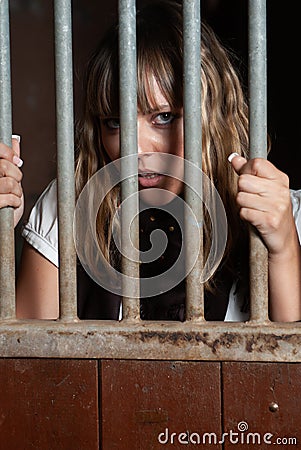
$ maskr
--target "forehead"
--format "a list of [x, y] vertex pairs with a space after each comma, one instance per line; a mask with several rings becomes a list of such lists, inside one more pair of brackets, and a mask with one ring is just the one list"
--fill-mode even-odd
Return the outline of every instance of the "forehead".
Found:
[[166, 97], [162, 92], [162, 90], [159, 85], [154, 75], [150, 73], [145, 81], [143, 87], [146, 99], [147, 105], [143, 104], [138, 108], [142, 110], [149, 109], [145, 107], [147, 106], [151, 109], [157, 109], [163, 106], [170, 106], [169, 102]]
[[166, 98], [163, 94], [159, 86], [157, 81], [153, 75], [152, 74], [153, 94], [153, 99], [155, 103], [155, 104], [159, 105], [164, 104], [168, 104], [168, 102]]

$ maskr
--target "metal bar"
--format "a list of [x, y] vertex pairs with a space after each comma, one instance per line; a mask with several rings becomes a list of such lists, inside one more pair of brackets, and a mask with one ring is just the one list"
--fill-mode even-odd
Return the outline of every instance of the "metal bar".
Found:
[[[14, 239], [14, 225], [13, 210], [10, 206], [0, 210], [0, 304], [1, 306], [0, 315], [2, 319], [11, 319], [15, 317], [15, 262]], [[0, 0], [0, 141], [11, 146], [12, 124], [11, 97], [11, 82], [10, 59], [10, 38], [9, 15], [9, 5], [8, 0]]]
[[59, 251], [60, 256], [59, 277], [60, 309], [60, 319], [65, 320], [76, 320], [77, 316], [76, 268], [76, 255], [73, 238], [73, 219], [75, 203], [74, 168], [74, 121], [73, 110], [72, 33], [71, 0], [54, 0], [55, 35], [56, 88], [57, 139], [57, 155], [58, 209]]
[[[119, 51], [120, 99], [120, 139], [121, 157], [124, 157], [137, 154], [137, 74], [136, 51], [136, 9], [135, 0], [119, 0]], [[129, 158], [125, 164], [121, 163], [122, 195], [122, 202], [127, 200], [127, 205], [125, 208], [121, 207], [121, 217], [122, 229], [121, 233], [122, 253], [123, 292], [132, 292], [132, 296], [123, 296], [123, 318], [136, 321], [140, 319], [139, 304], [139, 236], [138, 209], [138, 197], [136, 194], [138, 190], [138, 158]]]
[[[255, 158], [259, 157], [263, 158], [267, 158], [267, 78], [266, 55], [266, 0], [249, 0], [249, 88], [250, 108], [249, 112], [250, 136], [250, 157]], [[251, 311], [251, 320], [263, 323], [269, 320], [268, 311], [268, 266], [267, 249], [254, 229], [250, 230], [250, 289]]]
[[242, 324], [233, 322], [226, 324], [222, 322], [204, 322], [200, 328], [200, 323], [184, 322], [145, 322], [138, 324], [134, 324], [124, 321], [118, 324], [114, 321], [83, 321], [65, 324], [59, 321], [33, 321], [18, 321], [0, 324], [0, 357], [85, 358], [106, 358], [162, 360], [180, 360], [191, 361], [196, 360], [237, 361], [290, 362], [301, 362], [301, 324], [271, 322], [265, 325], [257, 325], [251, 322]]
[[[197, 166], [201, 171], [202, 165], [202, 140], [201, 117], [201, 54], [200, 49], [201, 41], [200, 0], [183, 0], [183, 25], [184, 47], [184, 137], [185, 159]], [[185, 202], [192, 210], [196, 218], [196, 223], [192, 222], [187, 214], [185, 216], [185, 249], [186, 267], [193, 266], [191, 259], [195, 254], [195, 247], [199, 241], [199, 250], [197, 260], [192, 270], [186, 277], [186, 320], [204, 319], [204, 293], [203, 286], [200, 282], [203, 264], [203, 234], [202, 227], [195, 226], [202, 223], [203, 215], [203, 207], [202, 200], [196, 192], [191, 187], [191, 183], [190, 179], [193, 174], [190, 170], [190, 165], [185, 165]], [[197, 187], [197, 193], [202, 194], [202, 176], [193, 182]]]

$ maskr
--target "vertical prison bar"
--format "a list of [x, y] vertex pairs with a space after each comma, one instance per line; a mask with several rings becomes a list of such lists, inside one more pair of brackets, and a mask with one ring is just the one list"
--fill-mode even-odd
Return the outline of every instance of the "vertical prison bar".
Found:
[[[137, 73], [136, 50], [136, 4], [135, 0], [119, 0], [119, 67], [120, 89], [120, 141], [121, 157], [125, 157], [137, 154]], [[123, 296], [123, 319], [139, 320], [140, 316], [139, 305], [139, 234], [138, 211], [138, 198], [137, 194], [138, 190], [138, 158], [129, 158], [124, 165], [121, 162], [121, 201], [127, 200], [127, 207], [121, 209], [121, 225], [122, 261], [123, 283], [123, 292], [133, 292], [131, 297]], [[130, 229], [130, 240], [128, 234]], [[132, 220], [135, 216], [136, 220]]]
[[[200, 0], [183, 0], [183, 40], [184, 50], [183, 54], [184, 62], [183, 72], [184, 78], [184, 143], [185, 159], [202, 169], [202, 140], [201, 117], [201, 56], [200, 52], [201, 40], [201, 15]], [[196, 224], [191, 222], [186, 213], [185, 218], [185, 253], [186, 267], [194, 267], [186, 278], [186, 320], [188, 320], [204, 318], [204, 293], [203, 286], [200, 281], [201, 277], [203, 262], [203, 226], [196, 227]], [[189, 166], [185, 165], [185, 202], [191, 209], [195, 216], [197, 224], [202, 224], [202, 220], [203, 216], [202, 211], [202, 198], [198, 195], [202, 195], [202, 178], [201, 176], [194, 180], [194, 186], [197, 186], [197, 194], [191, 187], [191, 178], [195, 173], [190, 173]], [[199, 241], [198, 257], [195, 265], [189, 258], [194, 258], [194, 249]]]
[[[0, 210], [0, 309], [0, 317], [3, 319], [10, 319], [15, 318], [15, 267], [14, 234], [13, 209], [9, 207]], [[11, 146], [12, 124], [11, 99], [10, 52], [10, 37], [9, 14], [9, 4], [8, 0], [0, 0], [0, 141]]]
[[58, 207], [59, 256], [59, 282], [60, 316], [61, 320], [75, 320], [77, 316], [76, 270], [76, 256], [73, 238], [73, 219], [75, 203], [74, 168], [74, 132], [73, 99], [72, 31], [71, 0], [55, 0], [54, 5], [55, 33], [55, 55], [56, 77], [56, 107], [57, 129], [57, 161]]
[[[71, 1], [55, 0], [55, 16], [56, 74], [57, 104], [58, 185], [58, 204], [60, 255], [60, 297], [61, 319], [76, 318], [76, 256], [73, 242], [72, 225], [75, 195], [74, 190], [74, 151], [73, 118]], [[250, 157], [266, 157], [267, 138], [266, 101], [266, 9], [265, 0], [251, 0], [249, 4], [249, 84], [250, 106]], [[183, 0], [184, 28], [184, 100], [185, 156], [188, 160], [201, 167], [201, 115], [200, 108], [201, 96], [196, 96], [194, 92], [200, 92], [200, 56], [199, 52], [200, 26], [200, 1]], [[137, 153], [136, 52], [136, 29], [135, 2], [130, 0], [119, 0], [120, 36], [120, 87], [121, 155], [125, 156]], [[15, 292], [14, 277], [15, 273], [14, 250], [13, 212], [10, 207], [0, 211], [0, 261], [1, 265], [0, 280], [1, 318], [15, 318]], [[11, 97], [10, 74], [9, 29], [9, 9], [8, 0], [0, 0], [0, 113], [0, 140], [9, 145], [11, 144]], [[267, 265], [267, 252], [258, 235], [251, 230], [250, 270], [251, 316], [252, 321], [265, 322], [268, 318]], [[187, 319], [203, 317], [203, 289], [199, 282], [202, 261], [199, 261], [187, 279]], [[137, 173], [137, 167], [129, 168], [123, 165], [122, 170], [122, 199], [132, 196], [132, 207], [123, 211], [123, 223], [130, 223], [131, 218], [138, 213], [137, 197], [133, 194], [138, 190], [137, 177], [127, 177], [127, 173]], [[131, 248], [127, 249], [127, 239], [124, 240], [123, 272], [132, 279], [139, 278], [139, 265], [135, 248], [132, 259], [130, 256]], [[124, 318], [139, 318], [139, 281], [136, 282], [132, 298], [123, 298]], [[185, 190], [185, 199], [197, 216], [200, 224], [202, 220], [202, 211], [199, 207], [199, 200], [189, 188]], [[132, 236], [134, 247], [138, 248], [138, 220], [132, 223]], [[192, 127], [192, 117], [196, 121]], [[189, 225], [186, 225], [189, 237]], [[189, 174], [186, 181], [189, 185]], [[131, 163], [136, 164], [134, 158]]]
[[[249, 115], [250, 157], [255, 158], [259, 157], [263, 158], [267, 158], [267, 79], [266, 56], [266, 0], [249, 0], [249, 9], [248, 13], [249, 21], [249, 96], [250, 104]], [[251, 320], [263, 323], [268, 320], [268, 269], [267, 250], [255, 230], [250, 229], [250, 286]]]

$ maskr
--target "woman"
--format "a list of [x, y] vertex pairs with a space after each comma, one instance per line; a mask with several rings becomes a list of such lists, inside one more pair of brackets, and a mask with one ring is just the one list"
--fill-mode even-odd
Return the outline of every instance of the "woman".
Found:
[[[222, 261], [212, 278], [205, 283], [205, 315], [208, 320], [246, 320], [248, 316], [248, 291], [244, 288], [248, 282], [248, 251], [247, 222], [256, 227], [268, 249], [270, 317], [276, 321], [296, 321], [301, 319], [301, 270], [300, 247], [294, 216], [301, 229], [300, 206], [300, 192], [290, 192], [288, 177], [266, 160], [258, 159], [248, 160], [248, 134], [247, 107], [239, 80], [225, 50], [207, 25], [202, 24], [202, 100], [203, 170], [218, 190], [226, 211], [228, 223], [228, 237]], [[147, 167], [146, 158], [149, 154], [168, 154], [183, 158], [183, 116], [182, 21], [181, 8], [178, 3], [166, 0], [153, 2], [137, 13], [138, 71], [138, 156], [143, 168], [139, 172], [139, 189], [144, 192], [153, 187], [167, 190], [180, 199], [184, 186], [180, 181]], [[78, 137], [75, 179], [77, 198], [92, 175], [109, 162], [119, 159], [118, 34], [118, 27], [113, 27], [107, 34], [92, 58], [87, 70], [86, 93], [83, 122], [77, 133]], [[40, 318], [58, 318], [58, 262], [56, 216], [56, 183], [52, 182], [38, 201], [23, 232], [26, 242], [24, 247], [17, 288], [17, 317]], [[151, 208], [140, 214], [140, 251], [149, 250], [150, 234], [158, 224], [162, 230], [168, 222], [168, 229], [172, 230], [166, 252], [164, 265], [161, 258], [141, 265], [140, 275], [147, 278], [169, 269], [179, 254], [181, 233], [176, 224], [169, 225], [170, 216]], [[120, 303], [119, 296], [102, 288], [92, 281], [78, 264], [78, 313], [80, 318], [118, 318]], [[166, 292], [141, 299], [141, 315], [142, 319], [167, 320], [185, 320], [185, 279]], [[119, 187], [115, 187], [103, 200], [97, 219], [97, 238], [102, 253], [110, 265], [120, 269], [120, 257], [113, 239], [113, 221], [120, 202]], [[0, 187], [1, 206], [11, 205], [18, 211], [21, 204], [21, 173], [12, 160], [19, 153], [15, 143], [12, 150], [1, 144], [0, 151], [1, 182]], [[204, 212], [204, 258], [208, 256], [212, 238], [210, 220]]]

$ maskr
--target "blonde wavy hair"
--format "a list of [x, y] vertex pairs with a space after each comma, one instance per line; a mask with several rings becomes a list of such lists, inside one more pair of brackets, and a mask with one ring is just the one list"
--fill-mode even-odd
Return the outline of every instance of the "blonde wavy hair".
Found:
[[[228, 224], [228, 237], [223, 264], [234, 272], [235, 252], [244, 233], [243, 223], [240, 219], [235, 201], [237, 190], [237, 178], [226, 157], [234, 151], [247, 157], [248, 152], [248, 111], [240, 81], [231, 61], [232, 56], [221, 44], [207, 23], [202, 23], [201, 66], [202, 104], [202, 158], [203, 170], [213, 182], [220, 194], [227, 214]], [[150, 83], [153, 75], [171, 108], [183, 107], [183, 42], [181, 5], [170, 0], [154, 1], [137, 12], [138, 107], [142, 112], [150, 110], [155, 104]], [[102, 143], [100, 124], [101, 117], [118, 117], [119, 106], [118, 53], [118, 26], [113, 26], [108, 32], [93, 55], [88, 65], [86, 82], [83, 120], [77, 131], [76, 186], [76, 193], [78, 197], [87, 182], [97, 170], [104, 166], [109, 160]], [[112, 250], [112, 219], [118, 205], [119, 191], [117, 186], [106, 197], [100, 208], [97, 219], [97, 232], [100, 249], [108, 262], [116, 264]], [[211, 230], [209, 218], [205, 212], [204, 241], [204, 257], [209, 254]], [[204, 287], [209, 289], [213, 284], [209, 281]]]

